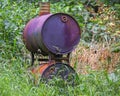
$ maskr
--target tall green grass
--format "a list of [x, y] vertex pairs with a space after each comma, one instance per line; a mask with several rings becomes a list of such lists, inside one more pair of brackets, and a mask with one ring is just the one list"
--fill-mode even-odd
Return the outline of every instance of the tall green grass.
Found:
[[[0, 61], [2, 62], [0, 65], [0, 96], [120, 96], [120, 74], [118, 74], [119, 70], [116, 71], [115, 76], [115, 77], [110, 76], [104, 71], [90, 71], [89, 69], [89, 74], [85, 75], [79, 74], [79, 79], [77, 80], [78, 84], [75, 86], [66, 85], [66, 86], [56, 83], [56, 85], [52, 86], [48, 84], [41, 82], [40, 81], [38, 85], [36, 85], [32, 82], [31, 81], [28, 75], [27, 66], [27, 64], [22, 60], [20, 58], [12, 60], [13, 59], [3, 60], [3, 57]], [[54, 82], [53, 80], [52, 82]]]

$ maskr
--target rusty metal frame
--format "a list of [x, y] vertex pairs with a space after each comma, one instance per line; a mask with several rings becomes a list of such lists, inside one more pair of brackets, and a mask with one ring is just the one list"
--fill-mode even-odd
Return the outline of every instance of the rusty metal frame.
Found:
[[[31, 66], [35, 65], [34, 64], [35, 59], [36, 60], [42, 62], [44, 61], [49, 63], [52, 59], [53, 60], [57, 63], [63, 63], [63, 61], [68, 63], [66, 64], [70, 64], [70, 54], [72, 53], [69, 53], [65, 56], [67, 57], [62, 57], [66, 55], [59, 55], [49, 54], [46, 59], [44, 56], [44, 58], [40, 56], [38, 57], [40, 58], [35, 58], [35, 53], [31, 52]], [[41, 53], [41, 55], [42, 55], [42, 54]]]

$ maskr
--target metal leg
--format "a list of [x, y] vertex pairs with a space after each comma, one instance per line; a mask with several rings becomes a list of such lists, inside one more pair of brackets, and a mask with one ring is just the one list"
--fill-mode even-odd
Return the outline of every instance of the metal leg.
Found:
[[72, 53], [68, 53], [67, 56], [68, 60], [67, 61], [69, 65], [70, 62], [70, 54]]
[[[62, 62], [62, 56], [63, 55], [56, 55], [57, 60], [55, 61], [58, 62]], [[61, 58], [61, 59], [57, 59], [60, 58]]]
[[31, 66], [35, 65], [34, 64], [34, 53], [31, 52]]

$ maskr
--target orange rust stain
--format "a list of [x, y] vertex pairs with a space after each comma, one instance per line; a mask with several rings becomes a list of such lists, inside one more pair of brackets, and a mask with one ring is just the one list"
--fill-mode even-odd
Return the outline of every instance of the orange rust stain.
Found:
[[53, 64], [56, 64], [54, 63], [56, 62], [52, 61], [48, 63], [43, 63], [39, 65], [39, 66], [34, 68], [31, 70], [33, 74], [42, 74], [46, 68]]
[[51, 65], [51, 64], [48, 63], [47, 65], [47, 63], [42, 65], [39, 67], [39, 73], [42, 74], [47, 67]]

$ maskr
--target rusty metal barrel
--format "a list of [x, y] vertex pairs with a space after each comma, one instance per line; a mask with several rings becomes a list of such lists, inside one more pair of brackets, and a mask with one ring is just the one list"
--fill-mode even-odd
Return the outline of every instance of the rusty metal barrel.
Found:
[[58, 54], [66, 54], [71, 52], [78, 44], [80, 40], [80, 29], [78, 24], [74, 18], [67, 14], [63, 13], [59, 13], [55, 14], [47, 14], [39, 16], [36, 17], [30, 20], [27, 24], [24, 29], [23, 36], [23, 40], [27, 49], [31, 52], [37, 52], [39, 50], [44, 54], [48, 55], [49, 53]]
[[38, 76], [41, 76], [41, 80], [45, 80], [43, 81], [47, 82], [54, 79], [55, 78], [56, 78], [60, 79], [65, 80], [71, 84], [75, 83], [75, 79], [77, 75], [75, 71], [72, 67], [67, 64], [61, 63], [52, 64], [48, 63], [43, 63], [45, 64], [41, 64], [39, 67], [35, 68], [32, 69], [32, 73], [35, 74], [35, 79], [36, 79], [35, 83], [37, 84], [37, 82], [39, 82]]
[[31, 56], [31, 63], [32, 67], [34, 65], [34, 61], [37, 60], [40, 62], [38, 66], [32, 69], [32, 73], [36, 75], [36, 78], [39, 78], [38, 75], [42, 75], [40, 76], [47, 81], [48, 81], [55, 78], [53, 77], [59, 77], [63, 79], [61, 80], [66, 80], [72, 84], [74, 83], [76, 74], [75, 70], [70, 65], [69, 60], [70, 54], [75, 48], [78, 44], [80, 40], [81, 31], [79, 26], [75, 19], [71, 16], [67, 14], [63, 13], [50, 14], [50, 4], [46, 2], [44, 2], [43, 4], [42, 2], [41, 10], [38, 16], [30, 20], [26, 25], [23, 32], [23, 41], [27, 49], [32, 53]]

